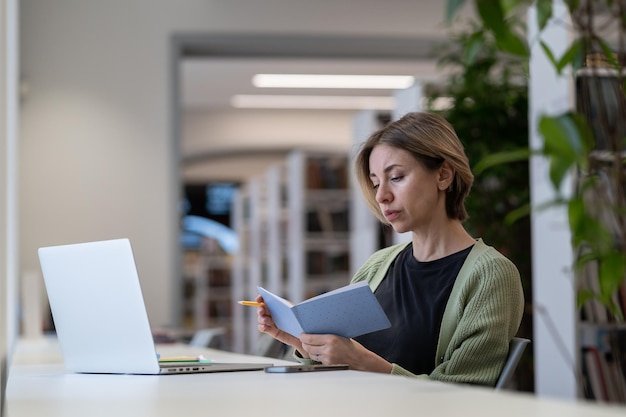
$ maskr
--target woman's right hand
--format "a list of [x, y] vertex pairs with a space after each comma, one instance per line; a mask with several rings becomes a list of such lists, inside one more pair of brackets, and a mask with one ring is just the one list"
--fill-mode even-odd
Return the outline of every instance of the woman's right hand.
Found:
[[[303, 350], [301, 341], [296, 337], [277, 328], [269, 311], [265, 306], [257, 307], [258, 323], [258, 329], [260, 332], [268, 334], [281, 342], [293, 347], [301, 353], [303, 357], [308, 358], [308, 354]], [[262, 296], [258, 295], [255, 301], [262, 303], [264, 302]]]

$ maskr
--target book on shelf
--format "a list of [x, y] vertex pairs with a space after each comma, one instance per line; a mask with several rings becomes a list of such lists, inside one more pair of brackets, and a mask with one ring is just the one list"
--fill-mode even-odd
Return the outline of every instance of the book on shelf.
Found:
[[306, 215], [307, 232], [334, 233], [344, 233], [349, 231], [349, 214], [347, 209], [343, 208], [340, 210], [332, 210], [325, 206], [321, 205], [318, 205], [307, 210]]
[[582, 364], [585, 386], [585, 394], [587, 398], [592, 398], [601, 402], [626, 403], [626, 327], [615, 325], [608, 325], [602, 326], [587, 324], [582, 329], [581, 337], [582, 357]]
[[326, 157], [312, 157], [308, 158], [306, 166], [307, 189], [344, 189], [348, 187], [348, 176], [347, 172], [348, 162], [347, 157], [343, 156], [330, 156]]
[[618, 369], [615, 373], [618, 383], [618, 387], [621, 388], [621, 396], [622, 394], [621, 402], [626, 403], [626, 327], [622, 327], [614, 330], [609, 334], [609, 342], [611, 349], [612, 361]]
[[608, 402], [608, 396], [606, 383], [607, 379], [605, 375], [606, 367], [602, 363], [603, 361], [597, 348], [589, 346], [583, 354], [584, 362], [584, 368], [586, 371], [588, 392], [587, 396], [592, 398], [600, 402]]
[[585, 349], [583, 355], [586, 380], [589, 391], [586, 396], [601, 402], [622, 403], [626, 402], [626, 382], [624, 378], [620, 364], [615, 361], [612, 352], [602, 352], [594, 347]]
[[306, 264], [307, 262], [306, 273], [309, 275], [318, 275], [338, 273], [348, 273], [350, 265], [349, 264], [349, 252], [330, 252], [318, 250], [312, 250], [306, 252]]
[[388, 328], [392, 325], [366, 282], [354, 283], [309, 299], [295, 305], [261, 287], [258, 290], [271, 314], [275, 324], [280, 329], [296, 337], [303, 333], [318, 334], [333, 334], [349, 338]]

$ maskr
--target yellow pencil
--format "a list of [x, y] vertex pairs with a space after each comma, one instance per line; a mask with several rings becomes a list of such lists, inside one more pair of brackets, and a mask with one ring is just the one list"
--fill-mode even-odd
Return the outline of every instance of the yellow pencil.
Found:
[[266, 306], [264, 305], [266, 304], [253, 301], [239, 301], [239, 304], [246, 306], [251, 306], [255, 307]]

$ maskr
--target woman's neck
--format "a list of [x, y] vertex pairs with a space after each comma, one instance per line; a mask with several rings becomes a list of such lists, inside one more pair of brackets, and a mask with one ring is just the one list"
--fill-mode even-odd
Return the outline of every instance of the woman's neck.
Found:
[[467, 248], [475, 243], [475, 239], [470, 236], [458, 220], [452, 220], [448, 219], [444, 224], [436, 228], [431, 228], [426, 231], [412, 231], [413, 255], [418, 261], [430, 261], [439, 259]]

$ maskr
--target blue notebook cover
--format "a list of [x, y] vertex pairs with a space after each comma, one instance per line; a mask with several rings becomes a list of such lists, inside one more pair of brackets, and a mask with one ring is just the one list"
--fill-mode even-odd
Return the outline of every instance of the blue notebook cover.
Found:
[[349, 338], [388, 328], [392, 325], [366, 282], [354, 283], [306, 300], [294, 306], [288, 301], [260, 287], [258, 289], [278, 328], [297, 337], [302, 333], [321, 334], [333, 334]]

